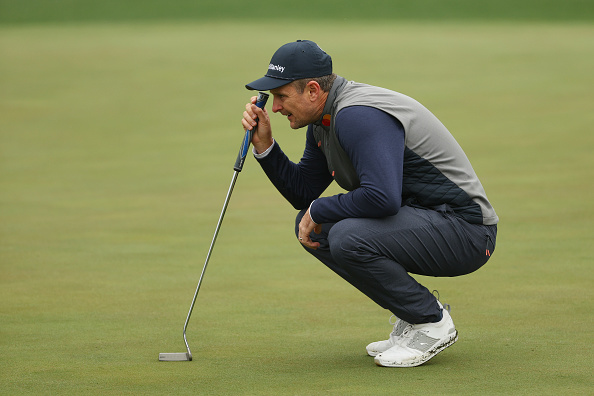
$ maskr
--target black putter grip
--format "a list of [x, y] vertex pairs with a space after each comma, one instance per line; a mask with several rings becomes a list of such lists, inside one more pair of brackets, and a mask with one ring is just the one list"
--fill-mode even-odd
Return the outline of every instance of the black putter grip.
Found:
[[[250, 130], [246, 130], [246, 132], [239, 151], [234, 167], [234, 171], [241, 172], [246, 158], [251, 141], [253, 133], [257, 127], [257, 126]], [[256, 103], [256, 106], [263, 109], [268, 99], [269, 95], [263, 92], [259, 92]]]

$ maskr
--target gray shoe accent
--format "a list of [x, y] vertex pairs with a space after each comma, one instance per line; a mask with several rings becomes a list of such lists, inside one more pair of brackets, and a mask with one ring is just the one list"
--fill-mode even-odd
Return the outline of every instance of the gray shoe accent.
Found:
[[439, 340], [435, 338], [430, 337], [425, 334], [420, 332], [416, 332], [412, 339], [406, 344], [407, 347], [418, 350], [424, 353], [433, 347]]

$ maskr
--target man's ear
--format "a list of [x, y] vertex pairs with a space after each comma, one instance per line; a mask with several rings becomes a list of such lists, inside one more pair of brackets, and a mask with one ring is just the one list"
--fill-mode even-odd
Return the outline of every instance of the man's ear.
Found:
[[308, 82], [305, 88], [306, 91], [311, 102], [313, 102], [317, 101], [320, 97], [322, 90], [318, 82], [312, 80]]

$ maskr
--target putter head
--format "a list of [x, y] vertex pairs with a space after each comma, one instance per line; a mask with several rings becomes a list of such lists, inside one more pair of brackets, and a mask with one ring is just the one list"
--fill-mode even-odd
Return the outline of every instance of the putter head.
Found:
[[160, 353], [159, 356], [159, 361], [190, 361], [192, 360], [192, 356], [191, 354], [186, 352], [187, 353], [181, 352], [183, 353]]

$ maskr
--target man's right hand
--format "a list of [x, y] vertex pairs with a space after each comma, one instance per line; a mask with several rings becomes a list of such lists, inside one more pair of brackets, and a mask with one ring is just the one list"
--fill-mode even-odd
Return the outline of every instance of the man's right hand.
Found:
[[244, 130], [253, 129], [257, 124], [257, 128], [255, 132], [252, 136], [252, 143], [257, 153], [261, 153], [267, 150], [273, 143], [272, 132], [271, 130], [270, 119], [266, 109], [260, 109], [255, 105], [257, 97], [253, 96], [251, 99], [251, 103], [246, 104], [246, 109], [243, 114], [242, 123]]

